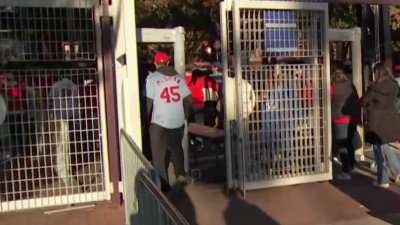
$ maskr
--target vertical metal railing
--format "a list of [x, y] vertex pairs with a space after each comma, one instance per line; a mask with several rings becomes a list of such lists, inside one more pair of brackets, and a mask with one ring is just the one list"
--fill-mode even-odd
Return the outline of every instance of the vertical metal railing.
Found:
[[138, 175], [140, 181], [139, 188], [138, 196], [139, 200], [139, 218], [140, 224], [147, 225], [147, 224], [162, 225], [189, 225], [189, 224], [175, 207], [160, 190], [161, 189], [157, 188], [152, 178], [148, 176], [149, 175], [140, 171]]
[[122, 129], [120, 132], [120, 148], [122, 171], [122, 181], [123, 195], [125, 207], [126, 224], [131, 225], [145, 225], [149, 224], [156, 225], [167, 225], [171, 224], [176, 225], [188, 225], [188, 223], [180, 213], [160, 190], [160, 180], [158, 175], [151, 163], [145, 158], [140, 149], [134, 142], [130, 136]]

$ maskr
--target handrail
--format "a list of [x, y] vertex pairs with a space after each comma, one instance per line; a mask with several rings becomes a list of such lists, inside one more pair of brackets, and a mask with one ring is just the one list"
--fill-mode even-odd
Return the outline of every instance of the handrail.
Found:
[[158, 188], [161, 188], [161, 183], [160, 178], [158, 175], [158, 174], [153, 166], [145, 157], [142, 153], [140, 149], [135, 143], [131, 137], [127, 133], [124, 129], [121, 129], [120, 132], [120, 136], [121, 140], [124, 139], [126, 140], [130, 148], [135, 154], [135, 155], [143, 165], [150, 173], [152, 180]]
[[154, 169], [153, 165], [147, 160], [140, 150], [140, 149], [135, 143], [133, 140], [127, 133], [124, 129], [121, 129], [120, 132], [121, 139], [124, 138], [126, 139], [130, 147], [135, 153], [136, 155], [147, 169], [152, 170]]
[[143, 155], [140, 149], [129, 135], [122, 129], [120, 132], [120, 145], [123, 194], [124, 197], [126, 224], [131, 225], [145, 225], [149, 224], [170, 225], [190, 225], [181, 214], [161, 191], [160, 178], [153, 166]]
[[161, 207], [171, 221], [173, 225], [189, 225], [189, 224], [186, 220], [176, 208], [168, 199], [155, 185], [151, 180], [151, 178], [146, 174], [142, 172], [140, 174], [139, 172], [140, 181], [143, 185], [158, 202], [159, 203], [159, 207]]

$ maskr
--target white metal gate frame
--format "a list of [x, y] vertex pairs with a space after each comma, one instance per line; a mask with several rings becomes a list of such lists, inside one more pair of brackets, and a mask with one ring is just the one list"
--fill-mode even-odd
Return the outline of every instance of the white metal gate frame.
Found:
[[[226, 141], [227, 177], [228, 188], [232, 188], [235, 186], [233, 180], [237, 178], [239, 187], [244, 192], [248, 190], [269, 187], [327, 180], [332, 179], [331, 166], [331, 161], [327, 160], [327, 166], [328, 170], [323, 170], [321, 173], [287, 178], [267, 179], [256, 182], [248, 182], [246, 176], [245, 143], [243, 131], [244, 124], [242, 119], [240, 102], [242, 102], [242, 96], [238, 90], [242, 90], [242, 79], [236, 76], [236, 97], [232, 102], [232, 96], [225, 95], [226, 111], [226, 115], [228, 115], [230, 110], [236, 109], [235, 122], [239, 125], [236, 127], [238, 143], [233, 140], [234, 134], [226, 134]], [[292, 10], [319, 11], [324, 13], [323, 20], [323, 44], [322, 48], [324, 59], [324, 71], [326, 76], [329, 69], [329, 44], [327, 36], [328, 20], [328, 5], [325, 3], [285, 2], [263, 1], [226, 1], [221, 4], [221, 20], [223, 47], [223, 61], [224, 71], [225, 93], [230, 93], [230, 89], [235, 88], [227, 86], [229, 64], [228, 66], [229, 36], [229, 27], [227, 27], [228, 18], [226, 12], [232, 10], [234, 51], [234, 64], [236, 74], [242, 74], [242, 60], [240, 28], [241, 19], [240, 14], [240, 9], [261, 9], [284, 10]], [[323, 124], [325, 137], [325, 142], [320, 144], [325, 149], [325, 153], [330, 157], [331, 142], [330, 133], [330, 103], [328, 105], [330, 80], [327, 77], [323, 77], [323, 87], [325, 91], [322, 97], [325, 99]], [[234, 167], [235, 161], [232, 157], [235, 144], [239, 149], [238, 159], [239, 163], [238, 173], [235, 174]], [[226, 130], [232, 131], [232, 121], [227, 117], [226, 126]], [[315, 55], [313, 64], [316, 64], [317, 60]]]
[[176, 28], [169, 29], [147, 28], [137, 28], [137, 41], [143, 43], [169, 43], [173, 44], [174, 48], [174, 65], [176, 69], [179, 74], [184, 75], [185, 73], [185, 31], [183, 27], [174, 27]]
[[[362, 65], [361, 42], [361, 29], [357, 27], [350, 29], [329, 29], [329, 41], [332, 42], [338, 41], [339, 42], [351, 42], [352, 70], [352, 81], [358, 93], [360, 98], [363, 94], [363, 84]], [[358, 126], [357, 131], [359, 135], [361, 140], [361, 144], [360, 148], [355, 151], [356, 160], [361, 161], [365, 160], [365, 149], [366, 147], [364, 137], [364, 130], [362, 126]]]
[[[83, 203], [102, 201], [111, 199], [111, 187], [109, 173], [109, 165], [107, 137], [106, 120], [100, 119], [102, 159], [103, 174], [102, 179], [103, 190], [98, 192], [93, 192], [87, 193], [58, 195], [54, 196], [29, 199], [15, 200], [0, 203], [0, 212], [5, 212], [26, 209], [30, 209], [46, 207], [50, 207]], [[40, 7], [47, 8], [51, 7], [72, 8], [93, 8], [95, 25], [95, 35], [97, 63], [97, 71], [99, 83], [99, 106], [101, 118], [105, 118], [105, 103], [104, 82], [102, 60], [101, 32], [100, 17], [102, 13], [102, 9], [97, 0], [18, 0], [4, 0], [0, 5], [0, 6], [15, 7]]]

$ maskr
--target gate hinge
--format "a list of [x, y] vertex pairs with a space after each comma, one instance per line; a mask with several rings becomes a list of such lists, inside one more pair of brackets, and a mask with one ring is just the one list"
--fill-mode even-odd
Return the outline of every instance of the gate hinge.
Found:
[[118, 183], [118, 189], [119, 193], [123, 193], [124, 189], [123, 191], [124, 187], [123, 189], [123, 183], [124, 182], [120, 181]]
[[112, 5], [112, 0], [99, 0], [99, 4], [102, 5]]
[[114, 193], [114, 187], [113, 182], [110, 182], [109, 185], [110, 192], [111, 194]]

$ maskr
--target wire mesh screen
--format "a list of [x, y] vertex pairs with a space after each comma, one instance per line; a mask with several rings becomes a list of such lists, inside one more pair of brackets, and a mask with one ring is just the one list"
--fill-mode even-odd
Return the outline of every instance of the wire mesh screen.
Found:
[[[324, 124], [327, 114], [327, 80], [324, 66], [325, 60], [325, 42], [324, 11], [255, 9], [239, 9], [239, 31], [240, 43], [241, 75], [236, 77], [237, 86], [238, 112], [237, 117], [241, 121], [241, 144], [245, 178], [246, 182], [257, 182], [261, 181], [321, 174], [329, 172], [329, 154], [328, 141]], [[252, 110], [246, 105], [251, 104]]]
[[[40, 199], [64, 195], [72, 196], [76, 194], [104, 192], [100, 120], [99, 95], [98, 91], [99, 83], [99, 76], [95, 68], [82, 69], [13, 70], [8, 71], [0, 70], [0, 103], [4, 102], [7, 106], [6, 116], [0, 127], [0, 191], [2, 204], [0, 210], [7, 210], [7, 202], [30, 199]], [[39, 201], [32, 205], [26, 206], [26, 208], [58, 204], [67, 204], [91, 199], [76, 199], [71, 197], [54, 204], [53, 200]]]
[[244, 122], [243, 132], [246, 136], [244, 144], [247, 176], [247, 181], [256, 181], [262, 179], [275, 179], [317, 174], [328, 171], [328, 155], [324, 145], [323, 120], [325, 100], [323, 96], [323, 67], [318, 65], [297, 64], [299, 65], [276, 65], [256, 67], [250, 66], [242, 66], [242, 75], [247, 82], [251, 84], [253, 93], [247, 91], [242, 93], [244, 99], [256, 97], [257, 101], [251, 114]]
[[0, 7], [0, 60], [4, 62], [15, 61], [36, 61], [59, 60], [93, 60], [96, 56], [95, 51], [96, 47], [95, 42], [95, 28], [94, 13], [92, 8], [88, 8], [26, 7]]

